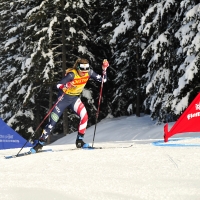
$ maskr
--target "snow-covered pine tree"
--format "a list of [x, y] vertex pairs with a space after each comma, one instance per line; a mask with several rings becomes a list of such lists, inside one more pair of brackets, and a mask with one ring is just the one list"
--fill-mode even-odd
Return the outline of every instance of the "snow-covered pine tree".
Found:
[[[23, 75], [22, 64], [26, 59], [26, 55], [23, 51], [27, 48], [24, 42], [24, 26], [25, 28], [24, 17], [28, 11], [29, 7], [24, 1], [12, 1], [7, 4], [7, 1], [1, 1], [7, 5], [6, 10], [2, 13], [2, 17], [7, 20], [0, 25], [3, 30], [3, 37], [5, 40], [1, 43], [2, 47], [1, 51], [1, 55], [3, 58], [0, 62], [1, 62], [2, 78], [4, 83], [3, 86], [3, 91], [1, 109], [1, 114], [4, 120], [17, 131], [21, 133], [25, 138], [25, 132], [27, 132], [29, 127], [24, 126], [32, 119], [32, 112], [28, 110], [24, 113], [23, 107], [23, 103], [25, 91], [29, 86], [25, 84], [23, 84], [22, 79]], [[21, 116], [25, 116], [23, 121], [21, 121]], [[24, 131], [20, 132], [23, 128]]]
[[[58, 79], [60, 72], [62, 75], [61, 59], [59, 63], [55, 62], [55, 57], [57, 56], [57, 46], [62, 46], [61, 33], [61, 28], [59, 35], [55, 34], [55, 27], [61, 24], [59, 18], [61, 14], [58, 1], [53, 2], [49, 1], [38, 1], [32, 9], [28, 12], [26, 16], [27, 28], [27, 35], [26, 40], [29, 51], [27, 60], [30, 65], [27, 78], [33, 82], [31, 89], [31, 93], [27, 93], [27, 97], [26, 101], [28, 102], [28, 108], [33, 109], [34, 120], [32, 122], [35, 130], [51, 107], [52, 107], [57, 95], [56, 96], [55, 85]], [[55, 41], [58, 36], [60, 40], [59, 44], [54, 45], [54, 41]], [[37, 133], [36, 137], [41, 134], [40, 129]], [[62, 50], [58, 54], [62, 56]], [[35, 99], [32, 103], [31, 99]]]
[[113, 25], [112, 24], [112, 14], [114, 7], [114, 0], [96, 0], [93, 8], [93, 19], [90, 24], [91, 25], [91, 29], [94, 34], [94, 46], [93, 50], [99, 62], [103, 62], [101, 61], [106, 58], [109, 60], [110, 60], [111, 53], [111, 49], [109, 43], [109, 41], [112, 36]]
[[[132, 58], [135, 56], [135, 62], [136, 60], [136, 52], [134, 51], [134, 55], [132, 55], [134, 46], [132, 42], [139, 43], [138, 39], [135, 38], [135, 42], [132, 36], [137, 33], [136, 22], [135, 18], [130, 15], [134, 12], [131, 8], [132, 2], [130, 1], [124, 2], [126, 1], [116, 1], [114, 7], [113, 18], [115, 19], [113, 24], [114, 28], [112, 36], [110, 43], [112, 47], [114, 63], [115, 63], [116, 75], [114, 82], [114, 87], [115, 92], [113, 96], [113, 102], [112, 100], [113, 106], [117, 109], [113, 109], [113, 115], [116, 116], [127, 115], [129, 112], [133, 114], [133, 107], [132, 109], [133, 102], [136, 98], [135, 97], [137, 96], [135, 88], [136, 88], [136, 84], [137, 72], [135, 63]], [[133, 35], [130, 37], [131, 33]]]
[[141, 60], [141, 49], [143, 45], [142, 39], [138, 33], [138, 27], [140, 22], [140, 18], [142, 14], [147, 7], [146, 1], [115, 1], [114, 7], [114, 11], [112, 13], [112, 28], [111, 37], [109, 43], [111, 45], [113, 54], [113, 61], [115, 68], [116, 72], [115, 77], [113, 84], [114, 92], [112, 98], [112, 112], [114, 116], [118, 116], [136, 113], [139, 117], [142, 105], [140, 97], [140, 94], [143, 93], [140, 83], [141, 76], [144, 72], [143, 70], [144, 66]]
[[177, 85], [175, 85], [173, 92], [173, 100], [170, 101], [169, 106], [170, 108], [176, 116], [180, 116], [182, 113], [196, 96], [198, 94], [200, 86], [199, 84], [200, 76], [200, 71], [199, 66], [200, 62], [200, 28], [199, 21], [200, 5], [199, 1], [195, 0], [195, 1], [192, 0], [188, 1], [184, 0], [180, 2], [180, 6], [175, 18], [176, 22], [182, 18], [180, 28], [175, 32], [174, 36], [178, 39], [179, 43], [179, 47], [176, 54], [178, 58], [179, 62], [177, 66], [177, 72], [178, 76]]
[[[70, 68], [78, 57], [84, 57], [90, 60], [91, 65], [96, 72], [101, 73], [101, 63], [104, 58], [108, 59], [111, 65], [108, 71], [109, 87], [104, 87], [100, 118], [105, 117], [108, 112], [108, 108], [112, 109], [111, 113], [117, 116], [135, 113], [137, 107], [135, 101], [139, 93], [146, 90], [145, 108], [150, 110], [152, 118], [162, 122], [175, 120], [182, 112], [196, 95], [199, 89], [199, 72], [198, 68], [199, 62], [199, 0], [184, 0], [180, 1], [170, 0], [155, 0], [149, 1], [145, 0], [129, 1], [92, 0], [88, 1], [80, 0], [73, 1], [59, 0], [54, 1], [48, 0], [11, 1], [1, 0], [0, 32], [0, 85], [1, 105], [0, 114], [7, 123], [24, 136], [26, 134], [30, 135], [41, 121], [55, 100], [57, 91], [54, 86], [62, 78], [65, 68]], [[82, 97], [90, 116], [89, 126], [94, 123], [99, 93], [99, 83], [89, 82]], [[72, 113], [68, 113], [70, 122], [77, 121], [70, 125], [70, 132], [75, 131], [79, 120]], [[65, 36], [63, 41], [63, 32]]]
[[[6, 62], [5, 60], [7, 55], [5, 51], [4, 53], [4, 47], [5, 43], [4, 42], [6, 39], [6, 30], [8, 19], [9, 19], [7, 13], [9, 13], [10, 7], [10, 5], [8, 1], [7, 2], [3, 1], [0, 1], [0, 117], [2, 118], [6, 117], [6, 107], [4, 110], [4, 114], [3, 111], [2, 100], [4, 95], [3, 94], [3, 93], [6, 89], [8, 85], [8, 84], [4, 78], [7, 74], [6, 69]], [[9, 111], [8, 112], [9, 114]]]
[[[107, 71], [108, 79], [108, 80], [103, 86], [103, 92], [100, 111], [99, 116], [99, 120], [106, 117], [109, 111], [110, 106], [109, 105], [111, 101], [111, 94], [113, 90], [112, 88], [112, 84], [110, 80], [112, 80], [113, 70], [111, 69], [113, 65], [112, 64], [112, 58], [111, 49], [109, 44], [110, 36], [110, 30], [112, 29], [110, 26], [110, 21], [112, 14], [113, 6], [113, 2], [115, 1], [103, 0], [94, 0], [91, 4], [92, 17], [90, 20], [90, 24], [89, 30], [91, 31], [92, 35], [92, 43], [90, 43], [90, 48], [95, 57], [95, 62], [92, 62], [92, 66], [95, 71], [100, 74], [102, 74], [102, 63], [103, 59], [108, 59], [110, 66]], [[100, 89], [100, 84], [94, 81], [87, 82], [89, 87], [92, 87], [95, 109], [96, 109], [97, 109], [99, 97]], [[95, 112], [90, 114], [92, 115], [95, 114], [91, 122], [94, 124], [95, 123], [96, 115], [96, 110], [95, 111]]]
[[165, 105], [169, 98], [172, 94], [172, 91], [174, 80], [170, 80], [173, 76], [173, 64], [170, 60], [174, 53], [174, 48], [177, 49], [172, 45], [176, 45], [171, 41], [173, 40], [172, 35], [173, 29], [171, 28], [174, 16], [178, 8], [178, 4], [174, 1], [164, 0], [166, 1], [158, 1], [158, 3], [154, 3], [147, 11], [141, 20], [141, 24], [139, 28], [140, 34], [147, 39], [147, 45], [143, 51], [142, 55], [143, 57], [143, 61], [147, 63], [147, 72], [144, 77], [146, 88], [147, 97], [145, 100], [145, 108], [151, 110], [151, 117], [160, 121], [164, 121], [166, 117]]
[[[66, 68], [72, 67], [75, 60], [79, 57], [83, 57], [89, 59], [95, 68], [97, 66], [94, 56], [91, 50], [90, 45], [93, 41], [92, 33], [89, 29], [92, 15], [91, 7], [90, 3], [94, 1], [85, 1], [81, 0], [73, 1], [66, 1], [62, 0], [53, 2], [49, 0], [44, 1], [30, 1], [26, 2], [22, 1], [18, 1], [19, 6], [16, 9], [16, 13], [23, 9], [23, 17], [21, 17], [25, 29], [20, 31], [21, 45], [21, 54], [25, 56], [20, 60], [18, 64], [20, 71], [18, 71], [19, 80], [15, 82], [15, 86], [20, 88], [16, 91], [20, 91], [17, 98], [15, 99], [9, 95], [11, 99], [10, 102], [14, 100], [17, 105], [16, 108], [16, 112], [14, 112], [8, 117], [10, 125], [23, 135], [24, 132], [28, 135], [33, 132], [44, 116], [52, 105], [52, 98], [55, 99], [57, 91], [50, 94], [51, 89], [62, 77], [64, 69], [62, 65], [63, 59], [62, 55], [63, 51], [63, 37], [62, 39], [63, 27], [65, 32], [66, 64]], [[88, 89], [84, 90], [83, 96], [86, 106], [90, 107], [91, 120], [95, 118], [95, 109], [92, 90], [97, 87], [97, 83], [93, 84], [90, 84]], [[75, 131], [78, 123], [74, 123], [70, 126], [70, 131]], [[70, 114], [69, 119], [74, 122], [76, 118], [74, 114]], [[23, 124], [24, 120], [28, 120], [28, 123]], [[101, 64], [99, 63], [98, 67], [101, 69]], [[10, 52], [12, 47], [7, 51]], [[19, 98], [21, 102], [17, 102]], [[6, 108], [4, 105], [4, 112]], [[4, 96], [6, 102], [6, 96]], [[54, 93], [55, 95], [51, 98]]]
[[[148, 45], [143, 52], [143, 56], [144, 60], [148, 61], [148, 71], [145, 77], [147, 81], [146, 90], [148, 96], [145, 101], [145, 106], [150, 109], [152, 118], [158, 120], [158, 122], [174, 121], [188, 105], [191, 94], [196, 92], [192, 83], [195, 79], [195, 75], [198, 71], [194, 64], [198, 58], [194, 55], [198, 55], [198, 47], [193, 51], [191, 47], [198, 36], [197, 15], [193, 15], [193, 11], [198, 9], [195, 1], [184, 1], [178, 2], [176, 1], [166, 0], [164, 1], [160, 1], [149, 8], [142, 20], [140, 28], [140, 32], [148, 37]], [[192, 15], [192, 17], [187, 17], [188, 15]]]

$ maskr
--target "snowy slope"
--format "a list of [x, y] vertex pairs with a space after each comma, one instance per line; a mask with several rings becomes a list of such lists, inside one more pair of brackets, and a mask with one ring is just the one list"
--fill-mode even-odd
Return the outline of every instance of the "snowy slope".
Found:
[[[43, 148], [65, 149], [65, 151], [46, 153], [42, 153], [8, 160], [4, 159], [4, 155], [13, 154], [17, 153], [19, 149], [5, 150], [0, 150], [0, 180], [1, 184], [0, 197], [1, 200], [71, 200], [189, 200], [200, 200], [200, 159], [198, 159], [200, 152], [199, 146], [187, 147], [154, 146], [151, 142], [162, 140], [163, 134], [163, 125], [156, 126], [147, 115], [140, 118], [132, 116], [114, 119], [110, 118], [105, 119], [98, 123], [94, 146], [117, 147], [127, 147], [132, 144], [133, 146], [129, 148], [115, 148], [96, 150], [67, 150], [75, 147], [74, 143], [76, 137], [76, 133], [71, 134]], [[200, 136], [200, 133], [189, 133], [174, 136], [183, 138], [178, 143], [191, 143], [192, 139], [187, 137], [196, 136]], [[94, 130], [94, 126], [88, 129], [85, 137], [85, 141], [92, 143]], [[196, 143], [200, 144], [199, 138], [193, 138]], [[170, 126], [174, 125], [170, 122]]]

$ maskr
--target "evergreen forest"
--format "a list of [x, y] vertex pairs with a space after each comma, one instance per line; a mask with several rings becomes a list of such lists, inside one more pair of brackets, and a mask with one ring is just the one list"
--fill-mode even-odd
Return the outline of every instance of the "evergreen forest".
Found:
[[[139, 117], [143, 113], [147, 114], [157, 123], [175, 122], [196, 96], [200, 90], [200, 4], [198, 0], [77, 0], [0, 0], [0, 117], [17, 132], [27, 139], [32, 135], [56, 101], [58, 90], [55, 84], [64, 77], [66, 69], [71, 68], [78, 58], [85, 58], [89, 60], [91, 68], [98, 74], [102, 75], [102, 59], [108, 59], [110, 66], [107, 70], [108, 80], [103, 86], [103, 93], [98, 121], [108, 116], [120, 117], [134, 114]], [[89, 115], [88, 127], [95, 124], [101, 83], [89, 80], [81, 96]], [[67, 108], [52, 132], [68, 134], [76, 131], [79, 123], [79, 118]], [[34, 136], [37, 137], [41, 134], [41, 130], [48, 120], [48, 117]]]

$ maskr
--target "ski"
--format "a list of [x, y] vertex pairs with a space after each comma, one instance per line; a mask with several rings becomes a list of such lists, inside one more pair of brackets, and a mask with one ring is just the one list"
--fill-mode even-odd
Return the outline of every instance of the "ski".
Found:
[[[6, 159], [16, 158], [29, 155], [33, 155], [32, 154], [29, 150], [28, 152], [21, 153], [17, 155], [12, 155], [4, 156], [5, 160]], [[47, 152], [51, 152], [54, 150], [50, 149], [43, 149], [45, 150], [41, 150], [37, 153]]]
[[101, 147], [86, 147], [84, 148], [77, 148], [63, 149], [56, 149], [51, 151], [56, 152], [65, 151], [69, 151], [82, 150], [91, 150], [100, 149], [104, 149]]
[[119, 149], [130, 148], [134, 146], [132, 145], [128, 145], [130, 146], [116, 146], [108, 147], [110, 146], [104, 147], [93, 147], [89, 146], [91, 147], [81, 148], [76, 148], [62, 149], [54, 149], [56, 150], [52, 149], [52, 152], [55, 152], [68, 151], [83, 150], [95, 150], [102, 149], [100, 150], [107, 149]]
[[[114, 146], [108, 147], [110, 146], [104, 147], [91, 147], [91, 146], [83, 148], [78, 148], [62, 149], [47, 149], [41, 150], [37, 153], [50, 152], [57, 152], [68, 151], [83, 150], [91, 150], [106, 149], [119, 149], [130, 148], [134, 145], [131, 145], [127, 146]], [[17, 155], [12, 155], [4, 156], [6, 160], [7, 159], [16, 158], [25, 156], [29, 155], [33, 155], [32, 154], [29, 150], [28, 152], [21, 153]], [[37, 154], [36, 152], [35, 154]]]

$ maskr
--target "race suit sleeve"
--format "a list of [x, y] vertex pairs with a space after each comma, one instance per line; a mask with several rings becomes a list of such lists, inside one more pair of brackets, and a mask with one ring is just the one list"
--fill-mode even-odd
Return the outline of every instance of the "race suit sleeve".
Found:
[[[102, 82], [102, 79], [103, 77], [95, 72], [91, 69], [89, 72], [89, 74], [90, 78], [91, 78], [97, 81]], [[105, 73], [104, 78], [104, 82], [108, 81], [107, 80], [107, 76]]]

